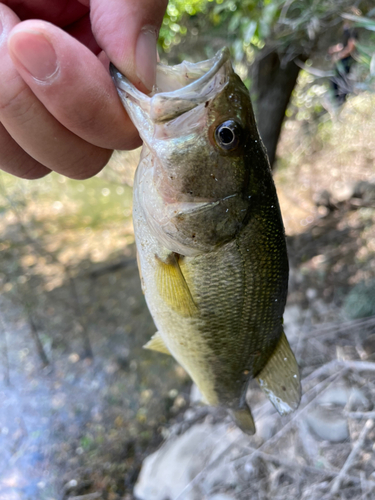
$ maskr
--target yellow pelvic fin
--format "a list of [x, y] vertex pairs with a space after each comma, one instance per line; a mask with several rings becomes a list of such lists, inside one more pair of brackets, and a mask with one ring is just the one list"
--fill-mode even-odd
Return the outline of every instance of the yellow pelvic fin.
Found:
[[249, 407], [246, 402], [243, 406], [237, 409], [230, 409], [229, 412], [237, 426], [245, 433], [251, 435], [255, 434], [255, 424]]
[[284, 332], [283, 331], [280, 340], [266, 365], [257, 377], [258, 382], [260, 386], [272, 403], [280, 415], [285, 415], [297, 409], [301, 398], [301, 390], [299, 370], [297, 363]]
[[171, 355], [171, 354], [164, 342], [159, 332], [156, 332], [151, 338], [143, 347], [143, 348], [152, 350]]
[[156, 282], [160, 295], [168, 306], [183, 317], [187, 317], [195, 315], [198, 309], [193, 299], [189, 288], [187, 284], [178, 262], [179, 258], [178, 254], [171, 253], [165, 263], [156, 256], [157, 262]]

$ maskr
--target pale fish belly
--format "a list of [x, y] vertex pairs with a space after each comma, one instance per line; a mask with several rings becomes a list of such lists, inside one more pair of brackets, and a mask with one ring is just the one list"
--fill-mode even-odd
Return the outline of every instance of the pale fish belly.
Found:
[[200, 324], [203, 320], [198, 316], [182, 315], [167, 304], [160, 294], [158, 285], [160, 261], [166, 258], [171, 252], [161, 244], [152, 232], [147, 222], [145, 212], [142, 205], [140, 193], [144, 187], [142, 182], [147, 182], [146, 174], [150, 159], [146, 154], [137, 169], [134, 185], [133, 218], [142, 286], [148, 306], [157, 328], [168, 350], [187, 372], [197, 385], [208, 404], [218, 405], [219, 401], [215, 388], [214, 377], [210, 366], [207, 362], [210, 356], [210, 351], [207, 342], [200, 334]]

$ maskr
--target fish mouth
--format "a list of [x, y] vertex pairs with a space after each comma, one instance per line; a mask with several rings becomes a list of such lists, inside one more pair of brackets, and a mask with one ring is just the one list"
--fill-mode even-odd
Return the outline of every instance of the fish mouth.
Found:
[[185, 61], [175, 66], [157, 65], [156, 78], [156, 84], [150, 95], [145, 94], [140, 91], [111, 63], [110, 68], [110, 73], [122, 101], [128, 113], [137, 127], [142, 131], [142, 127], [148, 128], [145, 122], [162, 123], [173, 119], [203, 103], [219, 93], [228, 80], [230, 75], [233, 71], [230, 61], [230, 54], [228, 48], [223, 48], [211, 59], [197, 63], [190, 63]]

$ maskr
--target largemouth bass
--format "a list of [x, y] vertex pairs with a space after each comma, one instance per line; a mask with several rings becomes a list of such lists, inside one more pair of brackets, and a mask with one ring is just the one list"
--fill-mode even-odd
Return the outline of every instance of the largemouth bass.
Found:
[[288, 286], [288, 263], [282, 218], [266, 152], [258, 132], [248, 91], [232, 68], [228, 49], [223, 49], [213, 59], [194, 64], [186, 62], [176, 66], [158, 65], [155, 90], [149, 95], [141, 94], [115, 67], [111, 67], [112, 76], [125, 108], [138, 129], [144, 144], [134, 183], [133, 218], [142, 285], [148, 306], [158, 330], [145, 347], [173, 355], [191, 376], [208, 404], [227, 408], [237, 424], [245, 433], [255, 433], [255, 426], [246, 398], [249, 380], [255, 378], [281, 415], [297, 409], [301, 393], [298, 367], [283, 330], [283, 316]]

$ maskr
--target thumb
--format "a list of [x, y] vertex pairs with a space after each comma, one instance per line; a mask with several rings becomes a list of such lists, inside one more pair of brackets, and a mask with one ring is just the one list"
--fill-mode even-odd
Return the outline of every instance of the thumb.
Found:
[[155, 82], [157, 56], [156, 45], [160, 27], [169, 0], [91, 0], [91, 16], [92, 30], [97, 42], [117, 68], [122, 72], [141, 90], [151, 90]]

